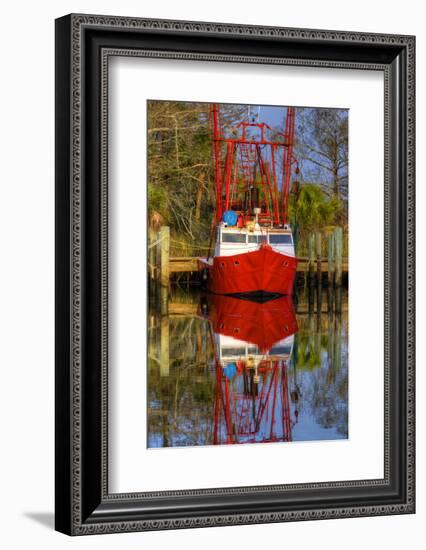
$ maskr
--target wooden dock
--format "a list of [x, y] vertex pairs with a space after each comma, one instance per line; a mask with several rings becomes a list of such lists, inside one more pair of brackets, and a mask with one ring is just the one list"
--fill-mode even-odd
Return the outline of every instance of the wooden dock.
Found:
[[[335, 287], [340, 287], [342, 283], [342, 275], [348, 272], [348, 258], [343, 257], [343, 233], [342, 228], [337, 227], [331, 232], [323, 236], [328, 238], [322, 240], [322, 234], [318, 231], [309, 235], [309, 252], [308, 256], [298, 258], [297, 272], [307, 274], [310, 281], [316, 280], [320, 286], [323, 274], [327, 274], [327, 281]], [[149, 276], [154, 285], [158, 285], [162, 288], [167, 288], [171, 280], [178, 281], [185, 279], [189, 280], [194, 278], [194, 274], [198, 272], [200, 256], [172, 256], [171, 251], [170, 227], [162, 226], [158, 232], [150, 230], [148, 246], [148, 262]]]
[[[193, 273], [198, 271], [198, 257], [169, 257], [169, 273]], [[299, 257], [298, 262], [297, 271], [302, 273], [309, 272], [309, 257]], [[328, 258], [319, 258], [320, 268], [322, 273], [328, 273], [329, 269]], [[348, 259], [344, 257], [342, 264], [342, 273], [348, 273]], [[316, 257], [314, 261], [315, 265], [315, 272], [317, 271], [318, 261]]]
[[[168, 305], [168, 314], [172, 317], [178, 317], [182, 316], [187, 317], [200, 317], [199, 306], [197, 303], [182, 303], [170, 301]], [[296, 315], [307, 315], [313, 313], [318, 314], [317, 304], [314, 305], [311, 311], [308, 303], [300, 303], [294, 306]], [[327, 302], [326, 299], [322, 301], [321, 308], [321, 313], [329, 313]], [[348, 312], [348, 305], [346, 303], [342, 305], [341, 312]]]

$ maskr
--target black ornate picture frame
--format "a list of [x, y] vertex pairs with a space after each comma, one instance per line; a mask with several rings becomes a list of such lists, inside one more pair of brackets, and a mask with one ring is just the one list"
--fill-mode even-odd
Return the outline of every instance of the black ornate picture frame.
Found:
[[[408, 36], [251, 26], [72, 14], [56, 20], [56, 427], [56, 530], [73, 535], [228, 525], [415, 513], [414, 401], [414, 304], [415, 38]], [[257, 63], [381, 71], [384, 75], [385, 243], [385, 290], [384, 479], [355, 481], [119, 494], [108, 493], [107, 443], [108, 367], [108, 252], [108, 166], [107, 143], [108, 104], [107, 86], [108, 58], [119, 56]]]

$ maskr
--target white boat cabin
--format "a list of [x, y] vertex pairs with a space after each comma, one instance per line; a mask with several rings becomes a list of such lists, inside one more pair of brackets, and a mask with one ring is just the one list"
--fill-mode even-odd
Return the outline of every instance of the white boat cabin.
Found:
[[266, 352], [261, 352], [257, 345], [240, 340], [227, 335], [215, 334], [215, 341], [217, 357], [221, 365], [224, 366], [231, 362], [242, 361], [246, 361], [249, 357], [253, 359], [256, 365], [261, 361], [270, 360], [288, 360], [291, 356], [294, 343], [294, 334], [291, 335], [277, 342]]
[[291, 229], [289, 226], [282, 228], [269, 228], [257, 226], [252, 232], [247, 227], [241, 228], [227, 226], [225, 223], [220, 223], [217, 229], [217, 233], [215, 251], [215, 256], [231, 256], [255, 251], [259, 249], [262, 243], [267, 243], [277, 252], [293, 257], [295, 256], [293, 237]]

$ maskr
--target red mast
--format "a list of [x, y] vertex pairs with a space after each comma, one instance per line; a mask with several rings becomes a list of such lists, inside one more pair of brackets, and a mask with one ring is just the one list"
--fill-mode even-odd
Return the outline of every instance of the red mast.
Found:
[[[253, 207], [260, 208], [259, 224], [277, 226], [288, 223], [288, 200], [293, 163], [297, 163], [293, 155], [295, 107], [287, 107], [284, 132], [277, 132], [266, 123], [242, 122], [234, 127], [231, 136], [224, 136], [221, 126], [219, 105], [213, 103], [209, 109], [212, 123], [213, 144], [214, 176], [216, 196], [216, 221], [221, 222], [224, 211], [233, 210], [242, 215], [245, 222], [254, 219]], [[281, 212], [279, 204], [279, 187], [281, 187]], [[281, 172], [281, 181], [278, 181], [278, 172]]]
[[[284, 148], [284, 155], [282, 181], [283, 186], [282, 193], [282, 218], [284, 224], [288, 223], [288, 206], [290, 187], [291, 173], [292, 165], [295, 160], [293, 156], [294, 140], [295, 107], [288, 107], [287, 109], [285, 125], [285, 134], [287, 141], [287, 147]], [[296, 173], [298, 173], [298, 168], [296, 165]]]

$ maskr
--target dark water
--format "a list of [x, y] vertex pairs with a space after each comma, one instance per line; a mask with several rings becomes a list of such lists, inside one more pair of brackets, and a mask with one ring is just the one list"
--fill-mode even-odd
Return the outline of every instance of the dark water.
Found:
[[343, 291], [341, 313], [328, 312], [326, 291], [311, 299], [301, 291], [292, 298], [282, 298], [262, 304], [239, 299], [214, 296], [190, 288], [185, 290], [173, 289], [168, 304], [168, 315], [162, 315], [156, 310], [150, 311], [148, 341], [148, 448], [203, 445], [344, 439], [348, 437], [348, 329], [347, 294]]

